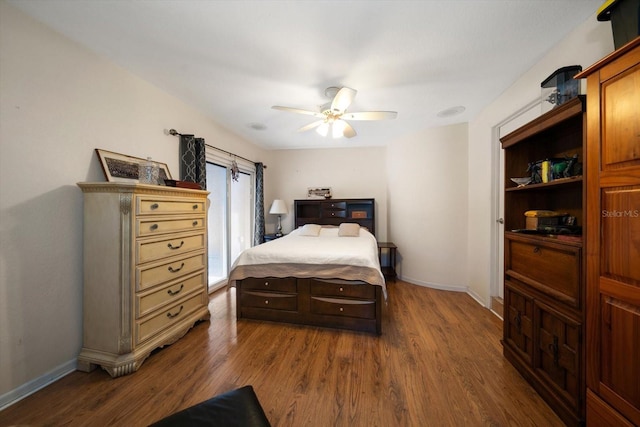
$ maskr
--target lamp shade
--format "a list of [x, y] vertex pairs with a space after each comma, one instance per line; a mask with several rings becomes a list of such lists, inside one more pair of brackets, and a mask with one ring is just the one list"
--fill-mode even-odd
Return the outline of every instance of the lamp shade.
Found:
[[280, 215], [289, 213], [286, 205], [284, 201], [279, 199], [275, 199], [273, 202], [269, 211], [270, 214], [276, 214]]

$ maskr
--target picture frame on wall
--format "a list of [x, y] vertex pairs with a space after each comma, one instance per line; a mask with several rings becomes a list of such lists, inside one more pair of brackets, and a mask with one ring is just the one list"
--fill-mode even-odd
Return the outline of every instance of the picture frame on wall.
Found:
[[[95, 149], [107, 181], [110, 182], [122, 182], [135, 183], [139, 182], [139, 165], [147, 160], [146, 159], [113, 152], [102, 149]], [[164, 183], [165, 179], [169, 180], [173, 179], [166, 163], [164, 163], [153, 160], [159, 167], [159, 183]]]

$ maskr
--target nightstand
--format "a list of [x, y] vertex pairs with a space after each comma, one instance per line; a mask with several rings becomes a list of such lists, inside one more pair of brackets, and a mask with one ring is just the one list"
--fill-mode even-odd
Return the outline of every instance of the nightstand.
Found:
[[264, 242], [268, 242], [284, 236], [284, 234], [281, 236], [277, 236], [274, 234], [265, 234], [264, 237]]
[[[396, 254], [397, 246], [392, 242], [378, 242], [379, 259], [381, 264], [381, 269], [384, 276], [386, 280], [393, 280], [395, 283], [396, 273], [395, 269], [396, 265]], [[386, 263], [383, 263], [382, 254], [384, 250], [388, 250], [389, 256]]]

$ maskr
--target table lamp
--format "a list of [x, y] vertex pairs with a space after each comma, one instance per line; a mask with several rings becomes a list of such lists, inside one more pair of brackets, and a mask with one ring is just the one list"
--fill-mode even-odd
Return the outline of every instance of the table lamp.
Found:
[[281, 216], [288, 213], [287, 207], [284, 201], [276, 198], [273, 202], [269, 211], [270, 214], [274, 214], [278, 215], [278, 221], [277, 230], [275, 236], [280, 238], [283, 234], [282, 231], [281, 220]]

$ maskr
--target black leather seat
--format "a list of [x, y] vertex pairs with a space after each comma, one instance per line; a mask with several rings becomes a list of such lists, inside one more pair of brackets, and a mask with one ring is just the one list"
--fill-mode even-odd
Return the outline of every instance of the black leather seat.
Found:
[[271, 427], [252, 387], [248, 385], [222, 394], [171, 415], [151, 425], [153, 427], [201, 427], [208, 426], [231, 427]]

